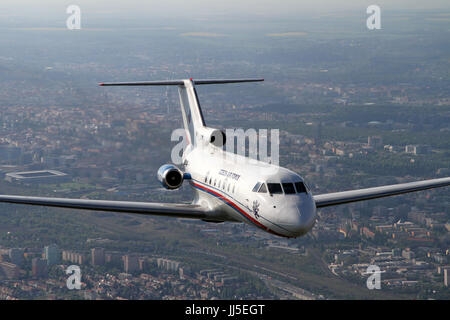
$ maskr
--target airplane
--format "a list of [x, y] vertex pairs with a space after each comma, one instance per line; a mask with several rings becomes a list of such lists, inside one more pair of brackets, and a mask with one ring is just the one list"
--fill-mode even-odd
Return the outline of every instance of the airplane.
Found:
[[187, 145], [182, 156], [182, 170], [173, 164], [166, 164], [160, 167], [156, 176], [164, 188], [175, 191], [186, 181], [195, 191], [192, 203], [162, 203], [77, 199], [7, 195], [0, 195], [0, 202], [19, 204], [148, 215], [182, 218], [199, 219], [208, 222], [244, 222], [277, 236], [289, 238], [304, 236], [314, 227], [317, 219], [317, 209], [343, 204], [391, 196], [450, 185], [450, 177], [346, 191], [314, 195], [300, 175], [285, 168], [225, 151], [226, 136], [223, 131], [206, 126], [196, 89], [196, 85], [225, 84], [232, 83], [259, 82], [265, 80], [256, 78], [244, 79], [221, 79], [195, 80], [191, 78], [182, 80], [100, 83], [99, 86], [177, 86], [178, 90]]

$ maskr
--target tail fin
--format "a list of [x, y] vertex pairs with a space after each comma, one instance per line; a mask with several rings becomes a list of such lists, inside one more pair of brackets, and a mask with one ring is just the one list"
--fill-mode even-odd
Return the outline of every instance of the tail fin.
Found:
[[99, 83], [100, 86], [179, 86], [179, 95], [184, 126], [186, 133], [188, 144], [197, 145], [195, 134], [197, 130], [206, 126], [195, 87], [195, 85], [214, 84], [240, 83], [245, 82], [255, 82], [264, 81], [264, 79], [222, 79], [200, 80], [193, 80], [192, 78], [185, 80], [154, 81], [138, 82], [129, 82], [107, 83]]

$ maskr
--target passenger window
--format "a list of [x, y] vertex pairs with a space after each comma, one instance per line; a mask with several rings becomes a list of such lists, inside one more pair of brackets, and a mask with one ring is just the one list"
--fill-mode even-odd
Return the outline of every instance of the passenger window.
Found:
[[210, 178], [209, 181], [209, 185], [213, 184], [212, 183], [212, 178]]
[[217, 180], [216, 178], [214, 181], [214, 186], [216, 186]]
[[235, 185], [233, 185], [232, 193], [233, 192], [234, 194], [235, 190]]
[[301, 182], [296, 182], [295, 185], [297, 192], [298, 193], [307, 193], [307, 191], [305, 185]]
[[258, 184], [257, 182], [252, 191], [253, 192], [257, 192], [260, 187], [261, 183], [258, 182]]
[[267, 193], [267, 188], [265, 183], [262, 183], [260, 189], [257, 191], [260, 193]]
[[294, 187], [293, 183], [282, 183], [282, 184], [284, 191], [285, 194], [294, 194], [296, 193]]
[[283, 194], [282, 187], [281, 189], [281, 184], [277, 183], [267, 183], [268, 189], [270, 194]]

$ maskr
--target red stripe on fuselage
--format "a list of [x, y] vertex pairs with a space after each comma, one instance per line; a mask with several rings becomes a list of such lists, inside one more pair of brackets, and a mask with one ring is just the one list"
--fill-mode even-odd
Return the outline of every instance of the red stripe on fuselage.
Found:
[[193, 185], [201, 189], [203, 189], [217, 196], [225, 201], [230, 204], [230, 205], [241, 213], [254, 224], [260, 228], [264, 229], [266, 231], [278, 236], [286, 237], [290, 238], [289, 236], [283, 235], [275, 232], [257, 221], [250, 216], [237, 205], [222, 195], [204, 186], [202, 186], [194, 182], [191, 182]]

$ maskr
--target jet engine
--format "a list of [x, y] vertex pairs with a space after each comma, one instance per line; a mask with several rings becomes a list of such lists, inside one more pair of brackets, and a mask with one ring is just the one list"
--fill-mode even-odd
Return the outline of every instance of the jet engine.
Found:
[[205, 144], [209, 143], [219, 148], [225, 145], [226, 141], [226, 136], [225, 132], [219, 129], [216, 129], [207, 127], [203, 127], [198, 129], [198, 133]]
[[211, 133], [210, 138], [210, 143], [217, 147], [221, 147], [225, 145], [226, 141], [226, 135], [224, 131], [217, 129], [216, 129]]
[[169, 164], [165, 164], [158, 169], [157, 176], [158, 179], [161, 183], [166, 189], [172, 190], [180, 188], [182, 184], [184, 179], [184, 175], [182, 171], [177, 167], [174, 165]]

